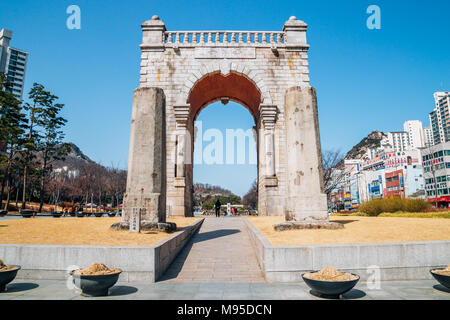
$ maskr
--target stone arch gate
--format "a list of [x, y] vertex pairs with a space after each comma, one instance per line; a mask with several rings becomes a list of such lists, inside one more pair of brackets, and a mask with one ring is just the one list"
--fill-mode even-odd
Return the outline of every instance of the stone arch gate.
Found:
[[202, 108], [217, 100], [234, 100], [245, 106], [253, 116], [256, 122], [258, 162], [258, 208], [261, 215], [285, 215], [287, 221], [328, 222], [326, 197], [323, 193], [320, 141], [315, 88], [310, 87], [306, 36], [307, 24], [292, 16], [284, 25], [282, 31], [167, 31], [164, 23], [156, 16], [142, 24], [143, 36], [140, 78], [140, 86], [134, 93], [130, 142], [128, 179], [124, 205], [123, 223], [128, 222], [133, 208], [142, 208], [142, 220], [153, 223], [165, 221], [166, 216], [191, 216], [193, 191], [192, 153], [194, 137], [194, 120]]

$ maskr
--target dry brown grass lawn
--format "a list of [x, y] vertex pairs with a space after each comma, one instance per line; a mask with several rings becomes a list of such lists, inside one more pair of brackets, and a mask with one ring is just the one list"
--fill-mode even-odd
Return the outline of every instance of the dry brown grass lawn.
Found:
[[297, 245], [330, 244], [367, 243], [386, 242], [424, 241], [437, 240], [450, 240], [450, 219], [442, 219], [436, 218], [432, 219], [414, 218], [378, 217], [369, 217], [352, 216], [348, 217], [331, 217], [330, 220], [336, 222], [341, 222], [345, 224], [344, 229], [332, 230], [321, 229], [311, 230], [290, 230], [278, 232], [273, 229], [273, 224], [284, 221], [284, 217], [246, 217], [267, 239], [273, 245]]
[[[117, 246], [151, 246], [171, 235], [164, 232], [151, 231], [147, 231], [139, 233], [131, 233], [127, 231], [113, 231], [108, 228], [114, 223], [120, 222], [121, 218], [40, 218], [31, 219], [0, 220], [0, 243], [5, 244], [48, 244], [71, 245], [94, 245]], [[191, 218], [168, 218], [168, 222], [175, 222], [179, 231], [199, 219], [196, 217]]]

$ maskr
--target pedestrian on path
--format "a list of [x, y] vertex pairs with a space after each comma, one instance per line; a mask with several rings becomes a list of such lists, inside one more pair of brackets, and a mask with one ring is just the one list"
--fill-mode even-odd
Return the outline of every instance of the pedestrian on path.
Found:
[[221, 204], [219, 200], [220, 199], [218, 199], [215, 204], [215, 209], [216, 217], [220, 217], [220, 212]]

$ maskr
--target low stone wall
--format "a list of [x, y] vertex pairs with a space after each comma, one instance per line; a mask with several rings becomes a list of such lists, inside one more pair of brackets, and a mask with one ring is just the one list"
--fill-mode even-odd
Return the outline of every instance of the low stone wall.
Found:
[[308, 271], [318, 270], [326, 266], [333, 266], [341, 270], [358, 274], [364, 282], [373, 274], [368, 267], [379, 267], [381, 280], [409, 280], [432, 279], [429, 269], [445, 266], [450, 263], [450, 241], [405, 242], [389, 243], [330, 244], [326, 245], [284, 246], [272, 246], [269, 242], [248, 220], [244, 219], [246, 223], [259, 263], [267, 281], [272, 282], [297, 282], [302, 281], [301, 274]]
[[90, 266], [93, 262], [101, 262], [108, 266], [118, 268], [123, 271], [120, 277], [120, 281], [125, 282], [137, 281], [148, 282], [155, 282], [164, 272], [179, 252], [185, 245], [191, 237], [199, 228], [205, 219], [203, 218], [196, 221], [189, 226], [150, 247], [124, 247], [102, 246], [79, 246], [57, 245], [32, 245], [10, 244], [0, 244], [0, 259], [9, 264], [19, 265], [23, 268], [17, 274], [17, 279], [48, 279], [61, 280], [67, 278], [68, 270], [74, 266], [78, 266], [82, 268]]

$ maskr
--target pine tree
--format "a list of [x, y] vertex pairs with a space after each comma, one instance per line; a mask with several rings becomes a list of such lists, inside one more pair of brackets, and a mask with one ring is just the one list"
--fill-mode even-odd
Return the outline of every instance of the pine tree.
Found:
[[40, 137], [36, 130], [37, 123], [40, 115], [46, 102], [46, 98], [47, 94], [44, 90], [44, 86], [34, 83], [32, 88], [29, 93], [29, 98], [32, 103], [25, 103], [25, 108], [28, 112], [28, 131], [26, 140], [24, 144], [24, 150], [21, 157], [23, 165], [23, 182], [22, 205], [22, 209], [26, 209], [26, 196], [28, 184], [28, 178], [32, 167], [38, 164], [35, 162], [36, 154], [36, 146], [39, 141]]
[[55, 103], [58, 99], [58, 97], [48, 92], [46, 92], [45, 104], [39, 115], [38, 124], [40, 128], [40, 137], [39, 142], [37, 145], [37, 150], [40, 154], [41, 163], [40, 178], [40, 186], [39, 190], [40, 202], [39, 211], [41, 213], [45, 197], [45, 187], [48, 178], [53, 169], [53, 162], [57, 160], [64, 160], [66, 155], [70, 152], [71, 148], [69, 144], [63, 143], [64, 135], [63, 130], [59, 130], [66, 124], [67, 120], [58, 115], [64, 106], [64, 104]]
[[6, 77], [3, 73], [0, 73], [0, 153], [0, 165], [2, 173], [2, 179], [0, 197], [0, 204], [2, 204], [4, 189], [7, 188], [8, 192], [7, 197], [7, 201], [4, 209], [7, 210], [10, 198], [11, 172], [12, 168], [16, 166], [17, 159], [16, 156], [22, 149], [24, 142], [23, 135], [26, 128], [26, 117], [22, 110], [21, 102], [11, 93], [6, 91], [10, 85]]
[[[64, 105], [55, 102], [60, 98], [45, 90], [44, 86], [35, 82], [29, 93], [29, 99], [31, 103], [27, 103], [25, 108], [29, 113], [29, 121], [27, 141], [23, 158], [24, 162], [24, 180], [23, 199], [22, 208], [25, 208], [27, 180], [31, 169], [37, 164], [38, 168], [37, 173], [39, 180], [39, 193], [40, 203], [39, 212], [41, 212], [45, 198], [46, 191], [45, 188], [48, 178], [53, 169], [52, 163], [56, 160], [63, 160], [70, 150], [70, 146], [63, 142], [64, 134], [61, 129], [65, 124], [68, 121], [59, 115]], [[37, 162], [35, 161], [38, 154]]]

